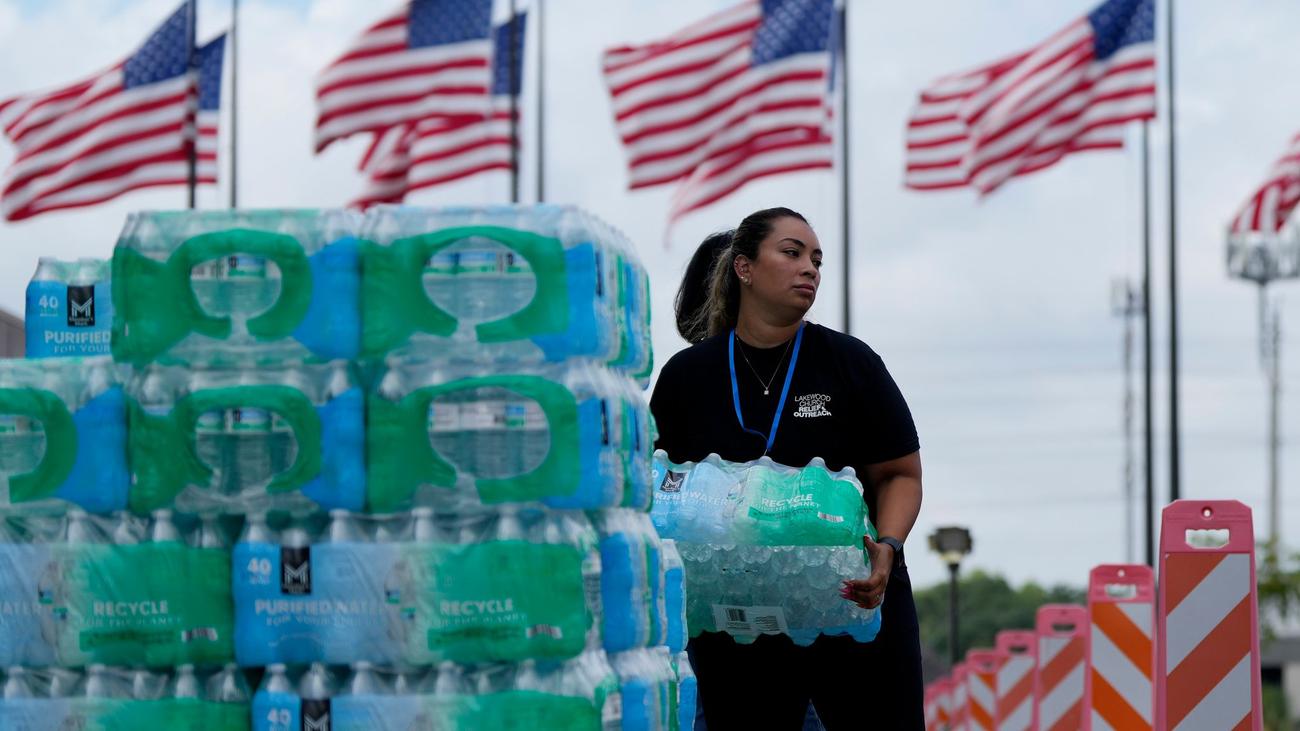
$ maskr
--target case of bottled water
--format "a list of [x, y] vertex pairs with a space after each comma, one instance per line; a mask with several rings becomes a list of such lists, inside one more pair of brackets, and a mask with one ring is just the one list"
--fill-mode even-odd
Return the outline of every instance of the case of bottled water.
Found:
[[234, 550], [236, 654], [240, 664], [325, 662], [340, 665], [358, 661], [418, 665], [449, 661], [462, 663], [569, 658], [600, 644], [601, 569], [596, 535], [581, 512], [549, 512], [507, 508], [452, 513], [420, 508], [408, 516], [364, 516], [333, 510], [326, 522], [251, 515]]
[[27, 358], [41, 358], [59, 356], [89, 356], [108, 355], [110, 351], [113, 310], [109, 261], [91, 258], [82, 258], [75, 261], [62, 261], [42, 256], [26, 292], [25, 333]]
[[595, 508], [647, 502], [650, 458], [649, 415], [647, 406], [631, 379], [586, 361], [501, 370], [470, 362], [442, 364], [393, 361], [372, 392], [367, 407], [369, 490], [367, 505], [373, 511], [387, 511], [428, 504], [440, 493], [460, 494], [468, 503], [541, 502], [552, 508]]
[[424, 668], [398, 668], [378, 666], [365, 661], [343, 666], [311, 665], [297, 672], [281, 664], [269, 665], [253, 700], [253, 731], [296, 731], [307, 728], [329, 728], [335, 731], [407, 731], [411, 729], [461, 730], [523, 728], [541, 731], [618, 731], [621, 727], [621, 699], [618, 679], [601, 651], [592, 651], [566, 661], [462, 665], [448, 662]]
[[664, 573], [664, 600], [666, 616], [666, 631], [664, 643], [672, 654], [676, 654], [684, 651], [688, 638], [687, 617], [686, 613], [684, 563], [673, 539], [661, 539]]
[[363, 352], [370, 357], [406, 352], [437, 358], [478, 351], [500, 361], [557, 362], [576, 357], [607, 361], [634, 374], [649, 370], [648, 310], [643, 271], [625, 237], [596, 218], [572, 207], [536, 205], [433, 209], [381, 206], [370, 210], [363, 224], [364, 252], [363, 306], [364, 318]]
[[242, 674], [232, 665], [212, 669], [183, 665], [170, 669], [124, 668], [93, 664], [81, 671], [55, 668], [34, 669], [17, 666], [4, 670], [3, 696], [0, 700], [0, 728], [27, 731], [66, 731], [70, 729], [203, 729], [207, 731], [242, 731], [249, 728], [249, 692]]
[[197, 517], [159, 509], [145, 519], [124, 511], [99, 517], [75, 508], [65, 514], [7, 516], [0, 524], [0, 593], [14, 610], [0, 613], [0, 665], [79, 667], [95, 663], [149, 666], [223, 662], [233, 656], [233, 624], [228, 533], [231, 528], [215, 516]]
[[364, 395], [351, 365], [343, 361], [234, 369], [199, 369], [154, 365], [136, 371], [129, 386], [130, 408], [129, 450], [132, 474], [131, 505], [139, 511], [174, 504], [182, 511], [264, 512], [269, 510], [362, 509], [365, 497], [364, 438]]
[[113, 353], [117, 359], [137, 365], [163, 359], [192, 364], [221, 364], [249, 350], [282, 360], [307, 358], [348, 359], [357, 356], [360, 342], [358, 214], [336, 210], [256, 210], [188, 211], [131, 213], [119, 239], [113, 258]]
[[45, 509], [70, 503], [94, 512], [106, 512], [127, 507], [129, 480], [126, 461], [127, 409], [117, 367], [106, 357], [86, 358], [55, 358], [35, 360], [0, 360], [0, 508]]
[[603, 612], [604, 647], [609, 653], [658, 645], [665, 643], [665, 629], [669, 622], [665, 607], [665, 567], [661, 542], [646, 513], [625, 509], [592, 511], [591, 517], [599, 538], [602, 573], [601, 593]]
[[623, 731], [667, 731], [676, 727], [678, 720], [678, 681], [667, 649], [662, 647], [634, 649], [610, 655], [610, 662], [619, 678], [623, 705]]
[[862, 642], [873, 640], [880, 627], [879, 609], [864, 610], [837, 596], [841, 580], [865, 578], [870, 572], [861, 536], [875, 536], [862, 495], [862, 488], [851, 468], [831, 473], [820, 458], [799, 469], [778, 464], [765, 457], [750, 463], [731, 463], [713, 455], [698, 463], [674, 464], [660, 451], [655, 453], [653, 521], [661, 536], [673, 539], [683, 561], [688, 627], [692, 636], [704, 631], [729, 632], [739, 641], [751, 641], [759, 634], [787, 634], [798, 644], [810, 644], [819, 634], [849, 635]]

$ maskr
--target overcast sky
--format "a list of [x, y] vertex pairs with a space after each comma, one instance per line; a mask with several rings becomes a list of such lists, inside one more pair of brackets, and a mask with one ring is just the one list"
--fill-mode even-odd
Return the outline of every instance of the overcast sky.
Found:
[[[969, 193], [915, 193], [901, 188], [903, 129], [917, 90], [936, 76], [970, 67], [1036, 43], [1093, 7], [1093, 0], [930, 0], [918, 3], [850, 0], [853, 333], [881, 353], [912, 407], [921, 437], [926, 495], [921, 518], [908, 543], [913, 580], [925, 584], [943, 578], [942, 564], [925, 549], [925, 536], [939, 523], [969, 524], [977, 542], [970, 563], [1013, 578], [1082, 584], [1092, 564], [1124, 560], [1121, 332], [1108, 302], [1113, 278], [1139, 275], [1140, 168], [1136, 151], [1079, 154], [1044, 172], [1015, 181], [982, 202]], [[1177, 21], [1179, 247], [1182, 383], [1183, 492], [1191, 498], [1237, 498], [1255, 507], [1257, 534], [1264, 532], [1266, 395], [1257, 357], [1256, 289], [1225, 276], [1223, 226], [1300, 126], [1300, 55], [1294, 52], [1300, 7], [1289, 0], [1182, 0]], [[671, 326], [670, 305], [683, 264], [704, 234], [732, 226], [753, 209], [786, 204], [809, 216], [826, 250], [823, 285], [810, 319], [840, 327], [842, 242], [838, 175], [815, 171], [757, 183], [677, 224], [665, 249], [669, 188], [631, 193], [597, 63], [604, 46], [654, 39], [727, 4], [728, 0], [548, 0], [546, 20], [546, 183], [548, 200], [579, 204], [622, 228], [636, 242], [652, 273], [657, 362], [684, 346]], [[391, 4], [340, 0], [246, 0], [241, 4], [239, 166], [240, 203], [249, 207], [342, 205], [362, 188], [354, 167], [364, 146], [359, 140], [333, 146], [319, 158], [311, 154], [313, 75]], [[175, 7], [175, 0], [0, 0], [0, 97], [72, 81], [121, 59]], [[134, 209], [182, 207], [185, 193], [180, 189], [132, 193], [108, 204], [0, 226], [0, 307], [21, 314], [26, 284], [40, 256], [108, 256], [126, 214]], [[1152, 132], [1158, 496], [1167, 491], [1167, 274], [1165, 133]], [[1300, 530], [1300, 462], [1294, 459], [1300, 412], [1295, 395], [1284, 401], [1283, 534]], [[411, 197], [418, 204], [497, 202], [508, 196], [505, 175], [490, 174]], [[1283, 283], [1284, 388], [1300, 383], [1300, 289]], [[529, 201], [534, 191], [534, 43], [527, 72], [524, 195]], [[229, 7], [223, 0], [200, 0], [200, 40], [227, 27]], [[200, 207], [224, 207], [229, 196], [225, 186], [199, 193]], [[12, 160], [12, 148], [0, 143], [0, 166]]]

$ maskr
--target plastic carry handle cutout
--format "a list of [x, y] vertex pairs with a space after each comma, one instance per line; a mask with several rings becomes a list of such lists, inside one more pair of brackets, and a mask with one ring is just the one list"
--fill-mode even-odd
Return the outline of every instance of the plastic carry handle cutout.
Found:
[[295, 490], [305, 484], [321, 471], [321, 425], [319, 415], [310, 401], [298, 389], [280, 385], [246, 385], [202, 390], [188, 395], [176, 404], [172, 417], [183, 434], [192, 435], [202, 414], [211, 411], [242, 407], [262, 409], [279, 415], [289, 426], [297, 443], [297, 452], [294, 462], [289, 468], [273, 477], [266, 487], [268, 493], [277, 493]]
[[21, 416], [40, 422], [45, 435], [45, 452], [40, 462], [31, 471], [10, 477], [10, 501], [16, 503], [40, 499], [49, 496], [67, 479], [73, 467], [78, 448], [78, 438], [74, 420], [61, 398], [50, 391], [32, 388], [0, 388], [0, 413]]
[[186, 304], [191, 307], [195, 330], [218, 337], [228, 335], [231, 327], [230, 318], [210, 316], [203, 311], [189, 283], [193, 267], [206, 261], [236, 254], [258, 256], [274, 262], [281, 272], [281, 287], [279, 296], [271, 308], [247, 321], [248, 332], [255, 337], [265, 340], [290, 336], [305, 315], [311, 300], [312, 280], [308, 258], [299, 242], [287, 234], [238, 228], [201, 234], [185, 241], [173, 254], [169, 264], [182, 271], [185, 282]]
[[231, 318], [208, 315], [202, 308], [191, 286], [192, 268], [202, 262], [234, 254], [247, 254], [263, 257], [275, 262], [281, 273], [281, 290], [276, 302], [266, 311], [246, 322], [249, 332], [256, 338], [267, 340], [290, 336], [306, 314], [311, 299], [312, 279], [306, 254], [297, 240], [284, 234], [246, 229], [232, 229], [202, 234], [191, 238], [178, 247], [165, 262], [157, 262], [132, 249], [119, 247], [114, 254], [112, 265], [114, 318], [112, 348], [116, 359], [138, 364], [153, 360], [192, 332], [219, 339], [228, 337], [232, 329]]
[[[499, 502], [503, 500], [536, 499], [542, 494], [527, 496], [513, 494], [517, 482], [525, 480], [537, 484], [557, 486], [575, 483], [574, 476], [578, 474], [579, 458], [575, 442], [557, 436], [571, 433], [577, 426], [578, 418], [576, 400], [567, 388], [548, 379], [536, 376], [504, 375], [463, 379], [442, 385], [420, 389], [406, 398], [417, 397], [416, 406], [418, 413], [427, 415], [430, 403], [439, 395], [464, 390], [495, 387], [507, 390], [536, 402], [546, 416], [552, 440], [550, 449], [540, 465], [531, 472], [506, 478], [481, 478], [477, 480], [480, 497], [486, 502]], [[442, 458], [434, 455], [434, 462], [451, 468]], [[424, 441], [430, 454], [435, 454], [426, 436]]]
[[400, 344], [415, 331], [446, 337], [456, 330], [457, 319], [429, 299], [423, 283], [424, 264], [439, 251], [468, 238], [488, 239], [509, 248], [525, 260], [531, 267], [536, 284], [533, 299], [520, 310], [498, 320], [477, 324], [476, 329], [478, 340], [485, 343], [519, 340], [546, 333], [562, 332], [568, 325], [567, 297], [555, 295], [565, 292], [566, 270], [564, 248], [559, 240], [530, 232], [495, 226], [465, 226], [399, 239], [387, 247], [369, 244], [365, 247], [365, 274], [363, 300], [370, 326], [365, 334], [365, 351], [372, 355], [380, 354]]

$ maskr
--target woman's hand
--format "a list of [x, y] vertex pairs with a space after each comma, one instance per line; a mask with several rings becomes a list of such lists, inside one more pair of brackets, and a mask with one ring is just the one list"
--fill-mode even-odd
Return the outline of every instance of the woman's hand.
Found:
[[890, 545], [877, 543], [868, 536], [863, 536], [863, 542], [873, 571], [866, 580], [845, 580], [840, 593], [841, 597], [864, 609], [878, 608], [882, 603], [894, 561], [894, 550]]

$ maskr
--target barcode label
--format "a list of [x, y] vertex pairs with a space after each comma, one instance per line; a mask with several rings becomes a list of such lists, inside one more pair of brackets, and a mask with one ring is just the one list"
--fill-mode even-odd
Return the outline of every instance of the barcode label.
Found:
[[788, 633], [788, 625], [782, 608], [775, 606], [746, 606], [713, 604], [712, 608], [717, 631], [729, 632], [735, 634], [767, 634]]
[[824, 521], [837, 524], [844, 522], [844, 518], [842, 516], [834, 515], [822, 512], [817, 513], [818, 518]]

